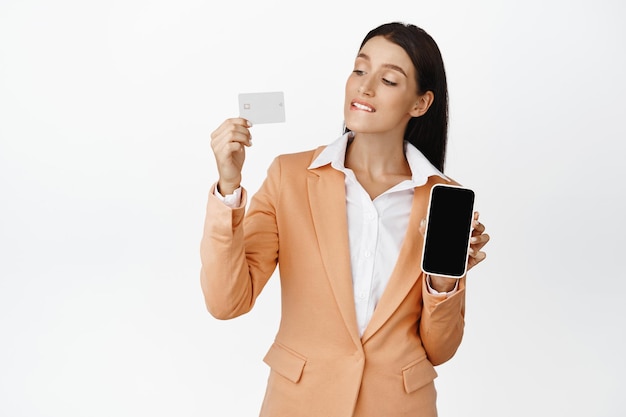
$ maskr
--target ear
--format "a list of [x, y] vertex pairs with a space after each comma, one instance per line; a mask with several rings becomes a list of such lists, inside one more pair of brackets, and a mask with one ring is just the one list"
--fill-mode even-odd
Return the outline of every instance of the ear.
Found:
[[417, 117], [421, 116], [426, 113], [432, 104], [434, 100], [434, 94], [432, 91], [428, 91], [422, 95], [418, 97], [418, 100], [410, 112], [411, 117]]

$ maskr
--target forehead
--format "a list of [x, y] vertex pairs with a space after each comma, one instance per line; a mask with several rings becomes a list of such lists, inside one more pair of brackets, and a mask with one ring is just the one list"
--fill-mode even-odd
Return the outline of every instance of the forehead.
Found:
[[374, 64], [392, 64], [403, 68], [407, 74], [414, 71], [413, 64], [409, 56], [403, 48], [395, 43], [381, 36], [376, 36], [367, 41], [360, 50], [357, 58], [363, 56], [363, 55]]

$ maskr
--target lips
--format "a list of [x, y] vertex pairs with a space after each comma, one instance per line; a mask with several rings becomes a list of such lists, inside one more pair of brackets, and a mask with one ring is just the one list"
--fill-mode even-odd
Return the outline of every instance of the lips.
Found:
[[376, 111], [375, 108], [370, 105], [366, 103], [355, 100], [351, 102], [351, 107], [355, 109], [372, 113]]

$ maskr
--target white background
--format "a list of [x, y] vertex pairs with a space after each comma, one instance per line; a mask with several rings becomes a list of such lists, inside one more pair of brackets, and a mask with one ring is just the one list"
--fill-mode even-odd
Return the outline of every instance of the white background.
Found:
[[624, 181], [626, 66], [626, 6], [618, 0], [550, 1], [363, 1], [359, 2], [233, 1], [4, 1], [0, 5], [0, 416], [252, 416], [258, 413], [269, 369], [261, 361], [273, 338], [279, 320], [278, 278], [274, 277], [250, 314], [224, 323], [212, 318], [205, 310], [199, 282], [199, 249], [207, 191], [217, 176], [208, 137], [224, 118], [237, 115], [237, 93], [284, 90], [288, 123], [253, 127], [254, 146], [249, 150], [244, 175], [247, 189], [256, 191], [272, 158], [279, 153], [304, 150], [333, 141], [341, 132], [344, 83], [362, 38], [373, 26], [398, 19], [420, 25], [436, 39], [443, 53], [449, 79], [451, 123], [447, 174], [477, 191], [477, 207], [492, 237], [486, 261], [469, 274], [467, 295], [466, 336], [455, 358], [437, 369], [440, 416], [622, 416], [626, 414], [624, 296], [625, 222]]

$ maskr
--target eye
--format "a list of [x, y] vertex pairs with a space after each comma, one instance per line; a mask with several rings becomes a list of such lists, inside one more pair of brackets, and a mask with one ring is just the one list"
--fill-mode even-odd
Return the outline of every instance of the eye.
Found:
[[361, 76], [365, 74], [365, 71], [357, 69], [356, 69], [352, 72], [355, 74], [359, 76]]
[[389, 80], [385, 78], [383, 78], [382, 81], [385, 85], [392, 86], [396, 86], [397, 84], [398, 83]]

